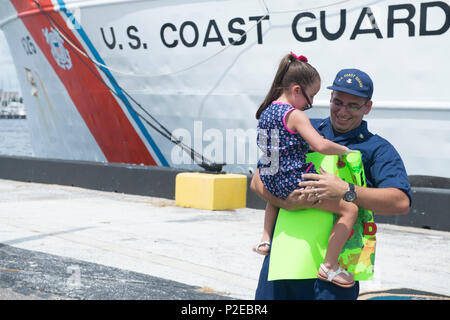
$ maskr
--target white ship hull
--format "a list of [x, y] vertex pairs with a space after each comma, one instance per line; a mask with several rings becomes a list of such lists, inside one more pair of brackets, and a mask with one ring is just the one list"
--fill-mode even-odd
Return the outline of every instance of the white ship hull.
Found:
[[309, 114], [311, 118], [329, 116], [329, 92], [326, 88], [340, 69], [354, 67], [366, 71], [374, 81], [374, 105], [368, 118], [369, 130], [386, 138], [395, 146], [404, 160], [408, 174], [450, 177], [450, 92], [448, 88], [450, 36], [450, 9], [448, 1], [319, 1], [231, 0], [227, 1], [39, 0], [40, 8], [31, 0], [0, 0], [0, 25], [8, 40], [21, 85], [31, 129], [34, 153], [36, 157], [194, 168], [191, 159], [145, 122], [137, 113], [149, 118], [130, 98], [137, 100], [148, 112], [188, 145], [212, 160], [227, 163], [223, 170], [230, 172], [248, 172], [249, 168], [255, 168], [257, 159], [255, 113], [270, 85], [280, 58], [290, 51], [305, 55], [321, 74], [322, 87]]

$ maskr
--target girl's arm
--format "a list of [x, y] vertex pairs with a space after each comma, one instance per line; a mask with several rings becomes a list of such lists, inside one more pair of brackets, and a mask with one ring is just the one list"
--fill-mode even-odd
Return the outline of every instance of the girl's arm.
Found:
[[299, 133], [314, 150], [320, 153], [328, 155], [340, 155], [347, 154], [352, 151], [345, 146], [340, 145], [322, 137], [314, 128], [311, 124], [310, 119], [301, 111], [296, 109], [286, 114], [286, 125], [291, 131], [295, 131]]

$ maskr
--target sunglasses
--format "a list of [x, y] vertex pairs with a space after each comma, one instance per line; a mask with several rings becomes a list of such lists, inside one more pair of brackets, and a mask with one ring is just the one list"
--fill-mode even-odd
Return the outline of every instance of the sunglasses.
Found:
[[313, 107], [311, 101], [310, 102], [309, 98], [302, 87], [300, 85], [300, 90], [301, 88], [302, 93], [306, 99], [307, 101], [307, 106], [302, 110], [305, 111], [311, 109]]

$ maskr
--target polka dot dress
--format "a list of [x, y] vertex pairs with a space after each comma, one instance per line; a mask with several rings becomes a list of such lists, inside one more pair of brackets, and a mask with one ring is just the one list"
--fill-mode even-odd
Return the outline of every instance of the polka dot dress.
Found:
[[298, 188], [298, 183], [302, 180], [301, 175], [306, 172], [314, 172], [316, 171], [312, 163], [306, 163], [306, 154], [309, 150], [309, 146], [305, 140], [297, 133], [292, 131], [287, 128], [285, 120], [286, 115], [295, 109], [291, 105], [275, 101], [261, 113], [257, 130], [258, 130], [257, 143], [263, 154], [257, 163], [260, 170], [260, 177], [264, 185], [274, 196], [284, 199], [294, 190]]

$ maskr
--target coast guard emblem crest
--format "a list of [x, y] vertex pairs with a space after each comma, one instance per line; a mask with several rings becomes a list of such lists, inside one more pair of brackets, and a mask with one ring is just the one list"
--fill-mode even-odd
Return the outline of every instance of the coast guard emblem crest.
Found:
[[72, 63], [69, 52], [64, 46], [64, 41], [58, 33], [54, 28], [50, 27], [50, 32], [47, 28], [41, 29], [44, 35], [48, 44], [50, 45], [53, 56], [58, 65], [63, 69], [68, 70], [72, 68]]

